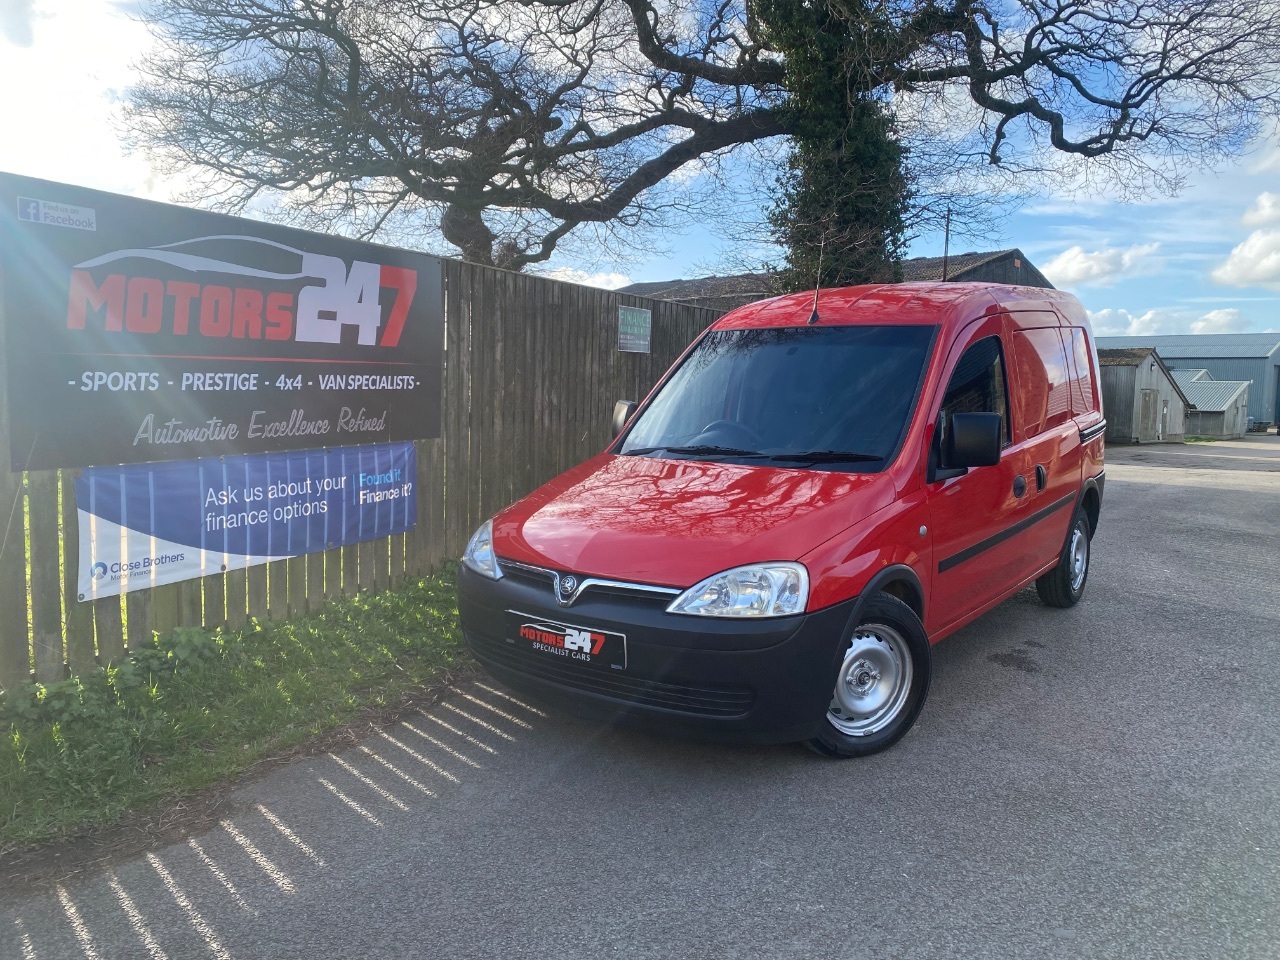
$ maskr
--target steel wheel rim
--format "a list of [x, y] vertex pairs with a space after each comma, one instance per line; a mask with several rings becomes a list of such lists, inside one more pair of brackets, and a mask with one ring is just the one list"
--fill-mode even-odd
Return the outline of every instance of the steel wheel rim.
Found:
[[1070, 564], [1070, 580], [1072, 592], [1077, 592], [1082, 588], [1087, 571], [1089, 546], [1088, 537], [1081, 525], [1077, 525], [1074, 530], [1069, 550]]
[[912, 660], [905, 640], [899, 632], [885, 624], [869, 624], [858, 628], [850, 642], [837, 675], [834, 693], [828, 711], [828, 720], [837, 731], [848, 736], [867, 736], [883, 730], [898, 716], [907, 701], [913, 677]]

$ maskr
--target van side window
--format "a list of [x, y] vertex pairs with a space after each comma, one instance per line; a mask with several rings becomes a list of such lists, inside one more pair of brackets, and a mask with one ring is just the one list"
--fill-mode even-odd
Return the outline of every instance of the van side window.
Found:
[[962, 355], [953, 373], [942, 402], [940, 417], [943, 431], [947, 429], [952, 414], [963, 412], [993, 412], [1001, 415], [1004, 444], [1010, 444], [1010, 430], [1007, 389], [999, 336], [989, 336], [969, 346]]
[[1073, 378], [1071, 384], [1071, 405], [1073, 415], [1078, 416], [1092, 412], [1098, 409], [1095, 387], [1091, 373], [1091, 353], [1084, 329], [1075, 327], [1063, 329], [1064, 340], [1069, 331], [1071, 338], [1071, 350], [1073, 365]]
[[1020, 442], [1066, 423], [1071, 418], [1071, 373], [1062, 335], [1058, 327], [1020, 329], [1013, 333], [1011, 346], [1018, 387], [1015, 410], [1019, 427], [1017, 438]]

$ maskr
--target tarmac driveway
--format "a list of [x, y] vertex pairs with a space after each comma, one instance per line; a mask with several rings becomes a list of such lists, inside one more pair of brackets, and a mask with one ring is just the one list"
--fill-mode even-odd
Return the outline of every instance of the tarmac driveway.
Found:
[[1046, 609], [1027, 591], [938, 647], [932, 695], [915, 730], [891, 752], [858, 762], [827, 762], [797, 747], [733, 748], [666, 741], [596, 728], [525, 705], [491, 682], [456, 688], [439, 707], [338, 756], [306, 759], [239, 791], [233, 813], [218, 829], [102, 873], [0, 904], [0, 958], [332, 958], [1055, 957], [1277, 957], [1280, 944], [1280, 441], [1272, 436], [1225, 444], [1110, 449], [1107, 488], [1086, 601], [1069, 612]]

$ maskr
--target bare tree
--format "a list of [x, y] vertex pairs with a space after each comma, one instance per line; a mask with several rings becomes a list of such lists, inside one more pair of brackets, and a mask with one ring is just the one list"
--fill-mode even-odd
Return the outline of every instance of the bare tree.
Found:
[[[949, 6], [909, 3], [892, 21], [904, 47], [875, 66], [871, 82], [889, 86], [921, 116], [931, 111], [955, 115], [972, 157], [1018, 169], [1034, 168], [1060, 178], [1123, 174], [1134, 191], [1177, 188], [1189, 166], [1209, 164], [1241, 150], [1280, 110], [1280, 6], [1269, 0], [1115, 0], [1094, 4], [1077, 0], [1024, 0], [993, 4], [961, 0]], [[832, 0], [855, 31], [866, 21], [867, 12], [845, 0]]]
[[[162, 43], [143, 68], [146, 81], [132, 91], [129, 118], [136, 142], [153, 150], [170, 169], [193, 168], [212, 174], [200, 186], [226, 209], [242, 209], [268, 190], [291, 199], [295, 216], [305, 222], [364, 217], [360, 233], [375, 233], [397, 214], [432, 212], [444, 237], [470, 260], [517, 269], [548, 258], [562, 238], [583, 223], [633, 227], [661, 214], [663, 198], [646, 194], [685, 164], [732, 146], [779, 135], [777, 67], [737, 43], [718, 17], [698, 25], [698, 47], [686, 57], [651, 45], [628, 9], [596, 0], [556, 4], [440, 0], [162, 0], [149, 10]], [[684, 70], [686, 58], [711, 80]]]
[[[517, 269], [546, 260], [567, 237], [594, 227], [604, 239], [722, 206], [723, 197], [690, 195], [672, 176], [690, 165], [714, 179], [723, 160], [748, 144], [765, 145], [787, 133], [787, 72], [750, 0], [155, 0], [145, 9], [159, 41], [128, 101], [129, 138], [166, 169], [193, 174], [200, 199], [235, 212], [260, 203], [303, 225], [421, 238], [435, 228], [469, 260]], [[1127, 0], [1090, 5], [1080, 0], [951, 0], [823, 1], [855, 41], [852, 96], [875, 95], [891, 106], [908, 147], [920, 217], [942, 210], [939, 198], [957, 195], [978, 216], [989, 177], [1049, 172], [1058, 182], [1102, 173], [1133, 191], [1177, 189], [1183, 170], [1238, 151], [1277, 113], [1280, 6], [1259, 0]]]

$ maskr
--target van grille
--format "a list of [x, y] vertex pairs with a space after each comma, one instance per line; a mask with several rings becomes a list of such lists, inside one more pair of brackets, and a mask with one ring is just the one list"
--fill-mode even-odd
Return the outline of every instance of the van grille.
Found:
[[[586, 575], [576, 574], [582, 585], [579, 594], [573, 599], [586, 598], [598, 599], [603, 598], [633, 606], [655, 609], [665, 609], [679, 593], [677, 589], [637, 583], [629, 583], [600, 579]], [[501, 559], [498, 563], [504, 577], [522, 585], [534, 588], [554, 598], [556, 573], [551, 570]]]
[[504, 576], [514, 581], [546, 589], [550, 594], [552, 584], [553, 574], [549, 571], [538, 571], [528, 566], [515, 564], [499, 560], [499, 566]]
[[754, 691], [748, 688], [696, 686], [641, 677], [631, 674], [598, 672], [565, 666], [534, 654], [525, 654], [503, 640], [494, 640], [467, 630], [466, 638], [481, 659], [534, 678], [571, 688], [605, 696], [614, 700], [701, 716], [738, 717], [747, 714], [754, 701]]

